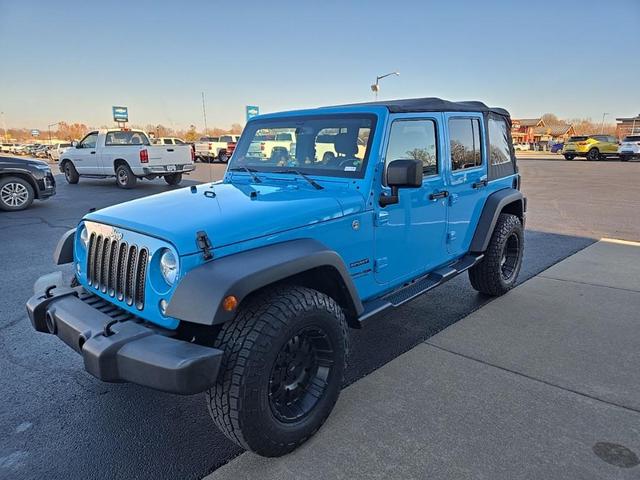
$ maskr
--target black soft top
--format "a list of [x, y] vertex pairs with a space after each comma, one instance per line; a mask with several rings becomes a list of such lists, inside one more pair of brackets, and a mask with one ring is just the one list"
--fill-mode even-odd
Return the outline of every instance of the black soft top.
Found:
[[402, 99], [360, 103], [356, 104], [344, 105], [345, 106], [381, 106], [386, 107], [392, 113], [427, 112], [471, 112], [494, 113], [509, 118], [510, 116], [508, 111], [502, 108], [496, 107], [489, 107], [481, 101], [462, 101], [456, 102], [434, 97], [423, 98]]

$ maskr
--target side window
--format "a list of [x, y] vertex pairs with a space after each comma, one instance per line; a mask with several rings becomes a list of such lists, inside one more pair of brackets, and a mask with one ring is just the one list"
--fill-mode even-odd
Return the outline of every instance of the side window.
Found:
[[175, 144], [178, 145], [183, 145], [186, 143], [179, 139], [174, 139]]
[[489, 156], [491, 165], [498, 165], [508, 163], [511, 161], [511, 157], [509, 141], [509, 133], [506, 121], [501, 119], [489, 118], [488, 123], [488, 136], [490, 148]]
[[97, 132], [93, 132], [89, 134], [80, 142], [81, 147], [84, 148], [95, 148], [97, 140], [98, 134]]
[[168, 145], [174, 144], [173, 143], [171, 139], [170, 139], [163, 139], [163, 144]]
[[480, 139], [480, 124], [478, 119], [462, 118], [451, 118], [449, 121], [449, 131], [452, 171], [480, 166], [482, 163]]
[[392, 123], [385, 162], [385, 166], [392, 161], [402, 159], [412, 159], [421, 160], [423, 164], [423, 171], [424, 175], [435, 175], [439, 172], [438, 161], [435, 122], [434, 120], [396, 120]]

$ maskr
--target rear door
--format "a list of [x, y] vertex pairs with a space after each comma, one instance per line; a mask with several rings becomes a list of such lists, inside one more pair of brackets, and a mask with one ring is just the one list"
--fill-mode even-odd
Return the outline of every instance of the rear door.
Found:
[[445, 117], [447, 145], [446, 165], [447, 189], [449, 193], [448, 202], [449, 207], [446, 239], [448, 252], [454, 256], [460, 256], [466, 252], [473, 236], [476, 221], [480, 214], [485, 201], [488, 181], [487, 168], [483, 145], [485, 136], [483, 119], [481, 114], [469, 113], [460, 114], [454, 113], [446, 113]]

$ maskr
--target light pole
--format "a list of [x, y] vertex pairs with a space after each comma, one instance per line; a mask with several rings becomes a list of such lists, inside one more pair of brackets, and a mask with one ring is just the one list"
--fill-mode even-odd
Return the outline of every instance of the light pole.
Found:
[[3, 133], [3, 140], [6, 141], [8, 140], [7, 135], [6, 124], [5, 120], [5, 116], [4, 112], [0, 112], [1, 117], [2, 115]]
[[376, 101], [378, 98], [378, 93], [380, 89], [379, 82], [382, 79], [393, 75], [398, 76], [401, 74], [398, 72], [392, 72], [379, 76], [377, 76], [376, 79], [375, 83], [371, 86], [371, 90], [374, 92]]
[[54, 123], [50, 124], [49, 123], [48, 128], [49, 143], [50, 145], [52, 144], [51, 131], [51, 127], [56, 126], [61, 122], [56, 122]]
[[204, 123], [205, 133], [204, 131], [205, 136], [208, 134], [207, 131], [208, 130], [207, 125], [206, 111], [205, 104], [205, 96], [204, 92], [201, 92], [202, 96], [202, 103], [203, 113]]
[[603, 134], [604, 132], [604, 124], [605, 116], [609, 115], [608, 111], [602, 114], [601, 132], [599, 133]]

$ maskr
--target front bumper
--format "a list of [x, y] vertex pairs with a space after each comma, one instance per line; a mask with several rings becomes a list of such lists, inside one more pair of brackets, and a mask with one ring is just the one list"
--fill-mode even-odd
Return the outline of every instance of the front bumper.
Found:
[[202, 392], [214, 385], [222, 358], [223, 351], [170, 337], [171, 331], [152, 327], [108, 302], [87, 292], [81, 287], [61, 287], [58, 281], [51, 283], [54, 277], [44, 276], [36, 282], [37, 293], [27, 301], [27, 311], [34, 329], [40, 332], [54, 334], [83, 357], [85, 370], [104, 382], [129, 382], [167, 392], [187, 395]]

